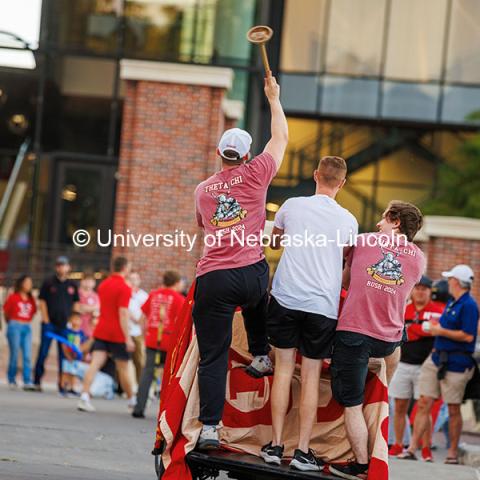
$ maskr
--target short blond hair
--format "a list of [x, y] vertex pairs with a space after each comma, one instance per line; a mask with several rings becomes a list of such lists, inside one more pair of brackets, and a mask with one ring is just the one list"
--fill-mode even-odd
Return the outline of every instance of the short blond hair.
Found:
[[317, 169], [317, 174], [319, 181], [327, 186], [332, 188], [337, 186], [346, 178], [347, 168], [346, 161], [342, 157], [334, 156], [325, 156], [320, 159]]

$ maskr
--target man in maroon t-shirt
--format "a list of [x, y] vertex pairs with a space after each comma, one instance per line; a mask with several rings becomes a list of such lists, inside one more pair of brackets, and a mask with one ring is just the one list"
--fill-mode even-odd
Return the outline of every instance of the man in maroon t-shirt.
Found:
[[269, 269], [264, 257], [261, 239], [266, 217], [265, 206], [267, 189], [281, 164], [288, 141], [288, 125], [279, 99], [280, 89], [274, 77], [270, 76], [265, 79], [265, 92], [271, 108], [271, 138], [262, 153], [247, 163], [252, 139], [248, 133], [236, 128], [227, 130], [220, 140], [217, 151], [222, 161], [222, 169], [200, 184], [195, 192], [197, 224], [204, 229], [205, 237], [205, 246], [203, 255], [197, 266], [197, 276], [193, 316], [200, 353], [199, 376], [200, 410], [199, 420], [203, 423], [198, 448], [216, 448], [219, 444], [217, 428], [222, 417], [225, 398], [228, 353], [232, 337], [232, 321], [236, 307], [241, 306], [249, 343], [249, 351], [255, 357], [248, 370], [249, 374], [261, 376], [273, 370], [267, 354], [269, 350], [265, 321], [268, 296]]
[[97, 325], [93, 333], [94, 339], [91, 362], [84, 378], [82, 395], [78, 405], [79, 410], [94, 413], [95, 409], [90, 400], [90, 388], [95, 376], [104, 365], [109, 356], [114, 360], [121, 386], [128, 398], [128, 404], [130, 408], [134, 407], [136, 402], [128, 369], [128, 362], [130, 358], [130, 352], [134, 351], [135, 345], [129, 334], [128, 324], [129, 320], [128, 308], [131, 296], [131, 289], [125, 280], [130, 271], [130, 264], [125, 257], [116, 257], [113, 263], [113, 273], [99, 285], [98, 292], [100, 303], [100, 313]]
[[349, 288], [338, 322], [331, 364], [332, 388], [334, 397], [345, 409], [345, 428], [357, 462], [343, 466], [330, 466], [330, 472], [340, 477], [366, 479], [368, 472], [368, 429], [363, 413], [364, 391], [370, 357], [387, 359], [387, 383], [392, 376], [398, 362], [397, 348], [401, 345], [404, 329], [404, 315], [407, 301], [413, 288], [419, 281], [426, 265], [424, 254], [412, 241], [423, 222], [422, 214], [415, 205], [399, 201], [391, 201], [377, 225], [379, 232], [360, 235], [350, 253], [344, 273], [344, 286]]

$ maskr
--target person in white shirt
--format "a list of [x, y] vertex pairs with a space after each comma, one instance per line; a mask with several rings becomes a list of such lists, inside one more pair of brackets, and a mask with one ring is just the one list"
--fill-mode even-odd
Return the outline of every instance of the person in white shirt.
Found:
[[141, 323], [142, 316], [142, 312], [141, 308], [148, 298], [148, 293], [144, 290], [140, 288], [141, 282], [140, 276], [137, 272], [133, 272], [129, 275], [128, 282], [132, 289], [132, 293], [129, 305], [129, 333], [135, 345], [135, 349], [132, 355], [132, 360], [134, 365], [137, 384], [139, 383], [142, 371], [145, 361], [145, 352], [144, 341]]
[[343, 158], [332, 156], [322, 157], [314, 174], [316, 192], [314, 196], [289, 198], [276, 214], [272, 236], [274, 249], [285, 247], [274, 277], [268, 311], [267, 328], [269, 341], [275, 348], [275, 369], [271, 400], [273, 440], [262, 448], [261, 455], [267, 463], [280, 464], [283, 454], [282, 436], [284, 423], [289, 403], [291, 382], [295, 367], [297, 350], [302, 356], [301, 376], [300, 425], [299, 443], [289, 466], [302, 471], [320, 471], [319, 463], [309, 445], [311, 434], [317, 411], [320, 374], [323, 359], [330, 358], [337, 322], [342, 280], [343, 260], [349, 244], [353, 242], [358, 232], [358, 224], [354, 216], [335, 201], [335, 197], [346, 181], [347, 166]]

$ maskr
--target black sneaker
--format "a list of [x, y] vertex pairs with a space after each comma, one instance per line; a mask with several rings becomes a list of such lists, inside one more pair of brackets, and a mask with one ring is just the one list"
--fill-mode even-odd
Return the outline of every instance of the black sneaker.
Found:
[[319, 460], [315, 456], [313, 450], [309, 449], [308, 454], [299, 449], [296, 449], [293, 457], [290, 463], [290, 467], [298, 470], [305, 471], [319, 471], [320, 467]]
[[271, 442], [261, 448], [260, 455], [266, 463], [271, 464], [281, 465], [281, 461], [283, 456], [284, 446], [272, 446], [272, 442]]
[[361, 465], [357, 463], [350, 463], [346, 465], [330, 465], [329, 469], [332, 474], [339, 477], [349, 480], [366, 480], [368, 475], [368, 466]]
[[134, 410], [131, 415], [132, 415], [132, 417], [136, 418], [140, 418], [144, 419], [145, 417], [144, 413], [142, 412], [138, 412]]

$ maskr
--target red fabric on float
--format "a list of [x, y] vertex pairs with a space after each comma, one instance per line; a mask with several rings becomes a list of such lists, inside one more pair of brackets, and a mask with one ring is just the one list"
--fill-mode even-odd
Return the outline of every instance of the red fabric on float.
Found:
[[[155, 447], [157, 453], [164, 442], [162, 457], [165, 470], [162, 480], [188, 480], [192, 478], [185, 460], [186, 455], [195, 447], [202, 425], [198, 422], [199, 402], [197, 372], [199, 353], [193, 330], [192, 314], [194, 290], [192, 286], [176, 326], [172, 351], [168, 354], [163, 381]], [[245, 374], [244, 367], [249, 364], [251, 358], [247, 351], [246, 336], [241, 315], [237, 313], [234, 321], [232, 346], [230, 350], [225, 407], [220, 433], [222, 445], [227, 449], [258, 455], [261, 446], [271, 440], [270, 395], [273, 377], [255, 379]], [[388, 402], [384, 360], [372, 360], [366, 386], [364, 408], [370, 435], [371, 459], [368, 480], [388, 480], [388, 448], [387, 444], [388, 414]], [[343, 408], [332, 398], [328, 362], [323, 363], [317, 421], [313, 429], [311, 446], [322, 459], [329, 463], [344, 463], [354, 458], [344, 430]], [[297, 369], [292, 383], [290, 403], [285, 425], [285, 456], [291, 456], [298, 440], [298, 408], [300, 388], [299, 369]]]

